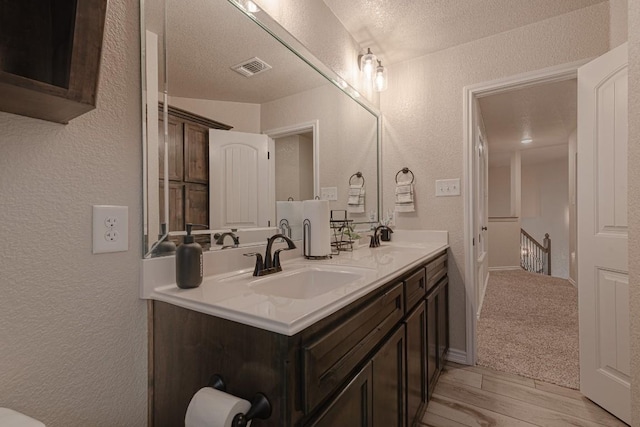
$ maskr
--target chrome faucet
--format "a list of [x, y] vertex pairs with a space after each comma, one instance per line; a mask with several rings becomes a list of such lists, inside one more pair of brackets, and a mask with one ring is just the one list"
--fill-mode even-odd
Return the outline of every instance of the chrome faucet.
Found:
[[222, 249], [233, 248], [237, 248], [239, 245], [239, 237], [232, 232], [225, 232], [223, 233], [218, 233], [214, 234], [214, 238], [216, 239], [216, 245], [224, 245], [224, 243], [225, 237], [229, 236], [231, 237], [233, 241], [233, 245], [231, 245], [223, 246]]
[[374, 234], [370, 236], [371, 238], [369, 247], [371, 248], [375, 248], [380, 246], [380, 237], [378, 233], [381, 230], [387, 230], [392, 233], [393, 232], [388, 226], [384, 225], [379, 225], [381, 226], [376, 227], [374, 231]]
[[[282, 251], [294, 249], [296, 248], [294, 242], [283, 234], [275, 234], [268, 239], [264, 260], [261, 254], [255, 252], [244, 254], [244, 256], [256, 256], [256, 262], [253, 274], [253, 276], [261, 276], [283, 271], [280, 262], [280, 252]], [[273, 255], [271, 254], [272, 246], [275, 240], [282, 238], [287, 244], [288, 248], [277, 249]]]

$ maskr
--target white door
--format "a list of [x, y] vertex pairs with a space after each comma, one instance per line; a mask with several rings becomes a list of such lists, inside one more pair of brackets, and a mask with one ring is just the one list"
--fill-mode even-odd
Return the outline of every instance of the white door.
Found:
[[274, 211], [273, 184], [269, 148], [269, 138], [265, 135], [211, 129], [209, 133], [210, 165], [210, 225], [212, 229], [245, 228], [267, 227], [275, 224]]
[[479, 317], [488, 277], [488, 235], [487, 231], [488, 215], [488, 148], [480, 129], [478, 128], [476, 132], [475, 145], [476, 158], [477, 162], [475, 166], [476, 196], [475, 194], [476, 206], [476, 235], [477, 239], [475, 248], [476, 250], [476, 276], [477, 280], [476, 293], [476, 303], [477, 311], [476, 315]]
[[580, 392], [625, 422], [630, 423], [630, 375], [629, 310], [627, 196], [627, 129], [628, 113], [627, 90], [627, 47], [626, 43], [578, 69], [578, 204], [577, 208], [578, 234], [578, 273], [580, 348]]

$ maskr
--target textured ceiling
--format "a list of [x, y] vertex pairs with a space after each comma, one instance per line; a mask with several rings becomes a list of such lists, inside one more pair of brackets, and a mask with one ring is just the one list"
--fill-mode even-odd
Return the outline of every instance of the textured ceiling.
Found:
[[[547, 161], [568, 156], [568, 137], [576, 127], [577, 119], [577, 84], [575, 79], [539, 85], [488, 96], [479, 99], [480, 108], [482, 115], [489, 148], [489, 158], [491, 166], [508, 165], [511, 152], [521, 151], [523, 163], [531, 163]], [[529, 144], [522, 144], [521, 139], [529, 137], [534, 141]]]
[[[323, 85], [329, 82], [225, 0], [167, 0], [167, 39], [169, 90], [170, 96], [261, 104]], [[271, 65], [272, 69], [248, 78], [233, 71], [229, 68], [256, 56]]]
[[369, 47], [388, 64], [398, 62], [496, 34], [605, 1], [600, 0], [409, 0], [323, 0], [363, 48]]

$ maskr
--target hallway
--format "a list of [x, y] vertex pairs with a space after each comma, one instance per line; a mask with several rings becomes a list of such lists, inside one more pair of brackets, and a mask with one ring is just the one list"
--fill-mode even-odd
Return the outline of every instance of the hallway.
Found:
[[579, 390], [578, 304], [577, 299], [577, 289], [566, 280], [519, 270], [491, 271], [477, 327], [478, 356], [477, 365]]

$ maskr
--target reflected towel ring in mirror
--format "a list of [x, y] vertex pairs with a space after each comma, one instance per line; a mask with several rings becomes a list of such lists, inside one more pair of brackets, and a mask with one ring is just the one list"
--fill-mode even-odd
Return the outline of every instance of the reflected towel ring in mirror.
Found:
[[400, 174], [401, 173], [405, 174], [410, 173], [411, 175], [411, 181], [408, 183], [413, 183], [415, 179], [415, 175], [414, 174], [408, 167], [405, 167], [398, 171], [395, 178], [396, 183], [398, 183], [398, 177]]
[[354, 178], [360, 178], [362, 181], [362, 186], [363, 188], [365, 184], [365, 180], [362, 173], [360, 172], [356, 172], [355, 174], [351, 175], [351, 177], [349, 179], [349, 185], [350, 185], [354, 184], [352, 182]]

